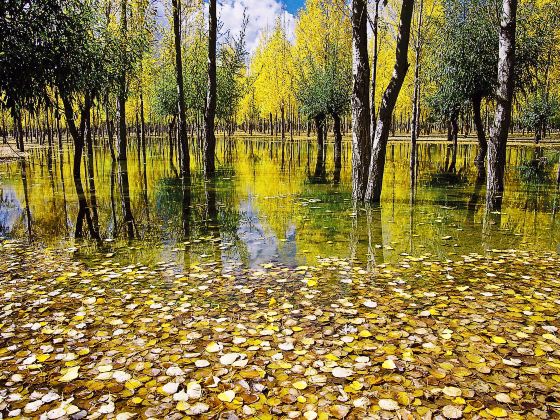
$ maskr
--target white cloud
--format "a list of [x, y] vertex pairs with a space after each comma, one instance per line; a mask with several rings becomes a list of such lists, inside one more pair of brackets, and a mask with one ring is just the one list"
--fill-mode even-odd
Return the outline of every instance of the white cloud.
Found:
[[243, 22], [243, 17], [245, 9], [248, 19], [246, 34], [247, 49], [251, 54], [255, 50], [262, 32], [273, 28], [277, 17], [281, 17], [282, 21], [285, 26], [289, 39], [293, 39], [295, 23], [295, 16], [284, 10], [281, 1], [277, 0], [224, 0], [218, 3], [218, 18], [222, 25], [221, 32], [225, 33], [228, 31], [235, 36], [239, 33]]

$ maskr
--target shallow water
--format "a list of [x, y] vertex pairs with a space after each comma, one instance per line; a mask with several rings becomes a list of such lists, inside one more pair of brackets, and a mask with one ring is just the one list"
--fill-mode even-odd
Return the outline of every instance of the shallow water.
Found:
[[[449, 164], [450, 150], [447, 144], [420, 143], [418, 177], [415, 196], [411, 198], [408, 144], [396, 142], [389, 145], [381, 206], [376, 208], [354, 207], [351, 198], [349, 143], [343, 146], [343, 166], [338, 184], [333, 181], [332, 144], [328, 148], [325, 176], [314, 177], [317, 150], [312, 141], [280, 142], [237, 138], [231, 142], [221, 141], [218, 148], [218, 175], [215, 181], [203, 181], [199, 163], [193, 158], [194, 174], [190, 186], [185, 189], [177, 175], [177, 163], [171, 164], [169, 148], [158, 144], [148, 147], [146, 165], [133, 146], [129, 151], [128, 172], [131, 211], [134, 219], [134, 240], [128, 240], [123, 215], [123, 189], [118, 165], [112, 166], [109, 151], [95, 147], [94, 178], [98, 222], [103, 245], [73, 239], [78, 206], [71, 171], [71, 149], [54, 150], [50, 171], [46, 149], [32, 149], [25, 167], [18, 161], [0, 165], [0, 236], [26, 239], [51, 247], [66, 249], [85, 259], [111, 254], [122, 261], [148, 264], [171, 259], [188, 263], [220, 260], [224, 265], [237, 264], [254, 267], [271, 261], [291, 266], [316, 264], [318, 257], [354, 258], [368, 266], [398, 260], [402, 254], [418, 255], [431, 254], [439, 258], [484, 252], [490, 249], [520, 249], [558, 251], [560, 246], [559, 195], [554, 179], [558, 150], [513, 145], [508, 148], [505, 197], [501, 214], [484, 215], [485, 185], [477, 180], [477, 171], [472, 162], [476, 153], [475, 144], [459, 145], [455, 175], [449, 175], [442, 169]], [[538, 158], [549, 162], [536, 171], [527, 168]], [[84, 178], [87, 199], [91, 201], [91, 182]]]

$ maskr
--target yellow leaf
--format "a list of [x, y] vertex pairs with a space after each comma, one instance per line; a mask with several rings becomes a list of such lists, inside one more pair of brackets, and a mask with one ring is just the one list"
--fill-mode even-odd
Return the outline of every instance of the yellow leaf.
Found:
[[386, 369], [396, 369], [396, 366], [393, 360], [392, 359], [388, 359], [383, 362], [382, 367]]
[[493, 336], [492, 339], [493, 342], [497, 344], [504, 344], [508, 341], [504, 338], [499, 336]]
[[59, 382], [69, 382], [75, 379], [79, 376], [78, 372], [80, 368], [80, 366], [73, 366], [75, 367], [68, 368], [65, 373], [59, 380]]
[[210, 342], [206, 347], [206, 351], [210, 353], [214, 353], [218, 352], [223, 349], [223, 345], [215, 342]]
[[228, 390], [223, 392], [218, 395], [218, 399], [221, 401], [230, 403], [231, 402], [234, 400], [236, 393], [235, 395], [235, 391], [231, 390]]
[[497, 407], [490, 408], [492, 409], [488, 408], [485, 410], [490, 414], [495, 417], [499, 417], [499, 418], [508, 416], [507, 415], [507, 411], [504, 408], [496, 406]]
[[126, 380], [125, 387], [128, 388], [126, 389], [133, 390], [142, 386], [142, 383], [139, 381], [135, 379], [131, 379], [127, 381]]
[[293, 383], [292, 385], [295, 389], [302, 390], [306, 389], [307, 387], [307, 382], [301, 380]]

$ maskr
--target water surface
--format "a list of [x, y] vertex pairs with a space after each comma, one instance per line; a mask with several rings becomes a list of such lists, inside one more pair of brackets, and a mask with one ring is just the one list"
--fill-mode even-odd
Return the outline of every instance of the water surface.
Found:
[[73, 240], [78, 206], [71, 170], [72, 151], [67, 145], [61, 152], [55, 149], [50, 159], [46, 149], [31, 149], [27, 163], [11, 162], [0, 165], [0, 236], [26, 239], [47, 246], [65, 249], [81, 257], [92, 258], [109, 255], [127, 262], [154, 264], [160, 261], [210, 262], [219, 260], [224, 264], [254, 267], [274, 261], [291, 266], [315, 264], [320, 257], [352, 258], [367, 266], [398, 260], [403, 254], [418, 255], [430, 254], [443, 259], [471, 253], [483, 253], [493, 249], [523, 249], [557, 251], [560, 243], [558, 211], [559, 195], [554, 180], [558, 151], [512, 144], [508, 149], [505, 194], [502, 212], [486, 216], [484, 208], [485, 186], [472, 162], [476, 154], [476, 145], [459, 145], [455, 172], [447, 172], [453, 153], [446, 143], [421, 143], [419, 147], [419, 166], [415, 194], [411, 193], [408, 143], [394, 142], [389, 145], [381, 206], [371, 208], [353, 204], [351, 197], [349, 143], [344, 144], [340, 181], [335, 181], [332, 144], [327, 150], [325, 170], [316, 171], [316, 146], [312, 140], [276, 142], [255, 138], [236, 138], [230, 141], [221, 140], [218, 149], [218, 175], [215, 180], [204, 180], [200, 173], [200, 163], [193, 157], [194, 174], [188, 186], [177, 177], [176, 153], [171, 155], [168, 147], [155, 143], [148, 148], [145, 162], [134, 147], [129, 150], [128, 172], [130, 204], [135, 239], [129, 240], [125, 214], [126, 189], [119, 174], [120, 166], [112, 164], [109, 152], [100, 146], [94, 149], [94, 180], [83, 181], [88, 202], [92, 202], [94, 187], [97, 206], [95, 215], [103, 242], [102, 247], [88, 240]]

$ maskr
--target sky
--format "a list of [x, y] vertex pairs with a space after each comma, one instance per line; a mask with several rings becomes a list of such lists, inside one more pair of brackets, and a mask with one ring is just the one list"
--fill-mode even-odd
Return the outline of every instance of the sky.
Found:
[[232, 34], [238, 34], [242, 24], [244, 10], [247, 10], [248, 18], [248, 23], [246, 33], [247, 48], [250, 53], [254, 52], [262, 32], [273, 27], [277, 17], [281, 16], [287, 31], [289, 37], [293, 37], [295, 22], [295, 17], [299, 8], [303, 6], [304, 0], [223, 0], [218, 2], [218, 7], [219, 19], [222, 23], [225, 30], [230, 30]]
[[[257, 46], [262, 33], [268, 29], [272, 29], [278, 17], [281, 17], [289, 39], [293, 40], [296, 16], [299, 9], [303, 7], [305, 0], [217, 0], [218, 18], [221, 24], [221, 35], [228, 33], [235, 36], [239, 33], [242, 25], [245, 10], [247, 11], [248, 19], [248, 24], [246, 30], [246, 46], [249, 53], [253, 53]], [[165, 16], [166, 3], [171, 3], [164, 0], [155, 0], [158, 17], [161, 22], [167, 23]]]
[[303, 7], [304, 1], [305, 0], [284, 0], [283, 3], [285, 4], [286, 8], [287, 11], [295, 15], [296, 14], [298, 9], [302, 7]]

